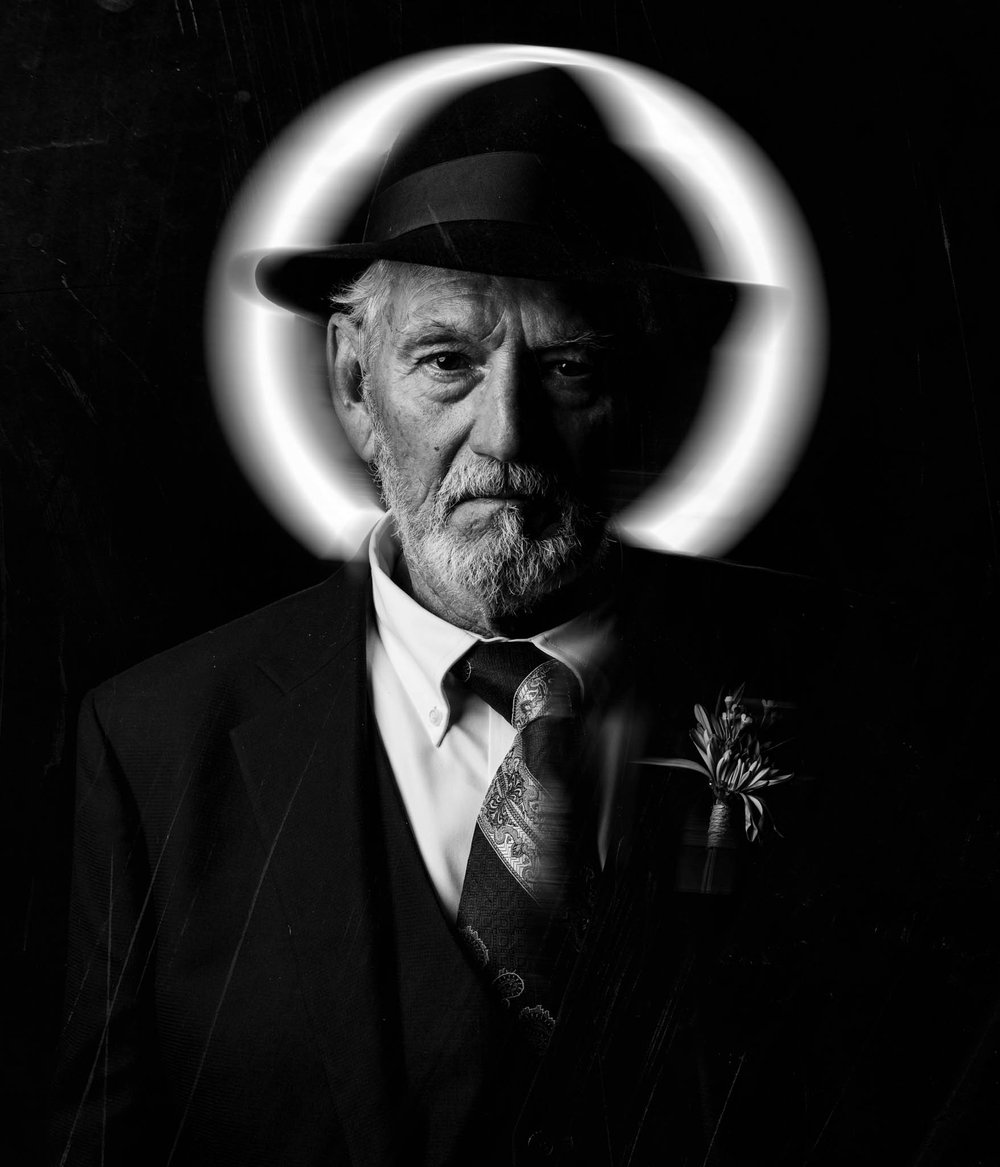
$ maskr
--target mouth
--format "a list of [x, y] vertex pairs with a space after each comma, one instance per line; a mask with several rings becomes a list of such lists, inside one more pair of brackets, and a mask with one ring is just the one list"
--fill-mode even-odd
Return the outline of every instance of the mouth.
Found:
[[519, 494], [511, 492], [499, 492], [487, 494], [465, 496], [451, 510], [456, 522], [471, 530], [490, 529], [505, 511], [516, 517], [521, 526], [521, 533], [530, 538], [544, 537], [558, 521], [559, 509], [550, 497], [538, 494]]
[[519, 494], [511, 492], [500, 492], [487, 494], [465, 496], [456, 503], [455, 509], [466, 506], [475, 507], [498, 507], [539, 508], [547, 505], [547, 500], [541, 496], [535, 495]]

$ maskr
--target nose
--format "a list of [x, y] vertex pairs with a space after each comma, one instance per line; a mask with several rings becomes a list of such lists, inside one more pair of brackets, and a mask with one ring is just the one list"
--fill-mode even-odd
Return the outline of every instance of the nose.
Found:
[[523, 362], [515, 353], [499, 353], [491, 364], [486, 376], [477, 389], [475, 404], [476, 411], [470, 436], [470, 448], [477, 454], [503, 462], [513, 462], [523, 455], [526, 438], [526, 393], [528, 374]]

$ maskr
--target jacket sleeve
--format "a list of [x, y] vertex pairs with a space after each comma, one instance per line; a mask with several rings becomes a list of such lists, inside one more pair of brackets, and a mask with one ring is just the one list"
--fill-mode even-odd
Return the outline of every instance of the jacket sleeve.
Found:
[[155, 1132], [163, 1120], [164, 1102], [154, 1052], [151, 983], [156, 929], [147, 851], [136, 801], [102, 725], [97, 700], [93, 693], [85, 699], [80, 716], [72, 880], [64, 1015], [53, 1085], [50, 1162], [61, 1165], [149, 1163], [148, 1148], [164, 1145]]

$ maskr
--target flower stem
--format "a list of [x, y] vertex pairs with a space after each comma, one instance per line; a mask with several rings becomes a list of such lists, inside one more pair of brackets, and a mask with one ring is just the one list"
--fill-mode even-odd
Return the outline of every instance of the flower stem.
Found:
[[730, 805], [721, 799], [717, 799], [714, 803], [711, 811], [708, 825], [706, 846], [711, 849], [726, 845], [732, 821], [732, 811]]

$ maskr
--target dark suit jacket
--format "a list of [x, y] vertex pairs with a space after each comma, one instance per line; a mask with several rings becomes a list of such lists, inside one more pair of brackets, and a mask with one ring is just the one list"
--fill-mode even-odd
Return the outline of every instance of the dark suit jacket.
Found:
[[[408, 1162], [396, 999], [388, 974], [393, 936], [387, 922], [384, 842], [376, 826], [365, 644], [370, 585], [365, 568], [348, 564], [330, 580], [140, 665], [91, 694], [81, 714], [77, 834], [66, 1021], [56, 1099], [57, 1157], [69, 1163], [370, 1164]], [[532, 1081], [523, 1109], [487, 1139], [499, 1161], [622, 1164], [891, 1162], [908, 1136], [886, 1131], [884, 1157], [856, 1159], [852, 1139], [878, 1151], [877, 1091], [859, 1044], [888, 1007], [891, 961], [862, 917], [882, 895], [864, 865], [865, 834], [842, 787], [843, 746], [855, 736], [842, 685], [843, 612], [801, 581], [705, 561], [631, 554], [623, 558], [615, 700], [628, 702], [630, 757], [691, 755], [692, 708], [745, 681], [749, 692], [794, 702], [805, 715], [797, 729], [796, 779], [769, 800], [783, 834], [742, 852], [736, 891], [725, 897], [676, 892], [677, 852], [685, 822], [706, 797], [698, 776], [638, 764], [631, 766], [594, 921], [569, 985], [554, 1043], [539, 1065], [525, 1064]], [[864, 773], [856, 753], [848, 786]]]

